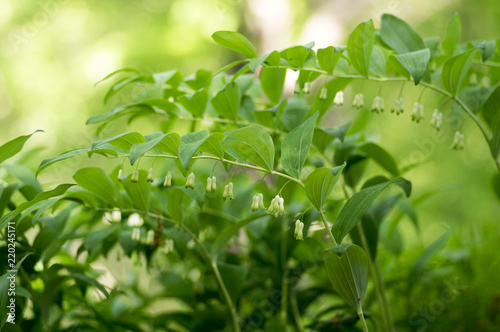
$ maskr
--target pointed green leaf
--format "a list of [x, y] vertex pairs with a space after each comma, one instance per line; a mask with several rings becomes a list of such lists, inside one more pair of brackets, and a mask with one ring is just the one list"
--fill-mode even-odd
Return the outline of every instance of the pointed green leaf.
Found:
[[430, 52], [431, 51], [427, 48], [420, 50], [416, 51], [402, 54], [397, 54], [391, 55], [390, 60], [392, 61], [396, 61], [395, 65], [399, 72], [405, 75], [407, 73], [412, 76], [412, 77], [416, 86], [419, 83], [428, 69], [431, 56]]
[[315, 52], [311, 50], [310, 44], [303, 46], [296, 46], [290, 47], [280, 52], [281, 57], [287, 61], [291, 68], [299, 69], [302, 68], [307, 59]]
[[207, 106], [208, 100], [208, 95], [207, 90], [204, 89], [197, 91], [190, 95], [184, 95], [178, 98], [178, 101], [183, 105], [185, 109], [189, 112], [195, 117], [202, 117], [204, 113]]
[[227, 119], [236, 120], [238, 112], [240, 107], [241, 99], [241, 92], [238, 84], [234, 82], [230, 82], [225, 86], [223, 90], [220, 90], [217, 94], [211, 101], [211, 103], [216, 112], [222, 117]]
[[453, 56], [453, 54], [460, 39], [461, 35], [461, 31], [462, 29], [460, 17], [456, 12], [453, 17], [449, 21], [447, 26], [446, 33], [445, 37], [442, 43], [442, 48], [445, 54], [449, 57]]
[[367, 286], [368, 259], [363, 249], [357, 245], [351, 244], [345, 244], [328, 248], [324, 252], [324, 257], [327, 273], [335, 291], [350, 305], [357, 309], [361, 308]]
[[470, 67], [476, 52], [477, 52], [477, 48], [475, 48], [470, 50], [448, 59], [443, 65], [441, 76], [443, 87], [454, 96], [457, 95]]
[[249, 126], [227, 132], [222, 144], [227, 147], [234, 149], [236, 153], [237, 153], [246, 160], [269, 171], [273, 171], [275, 153], [272, 138], [265, 132], [261, 129], [253, 126]]
[[208, 134], [208, 130], [204, 129], [204, 130], [187, 134], [181, 137], [182, 143], [179, 148], [179, 159], [183, 167], [187, 170], [193, 156], [199, 148], [206, 140], [209, 136]]
[[316, 113], [285, 136], [282, 145], [282, 165], [284, 170], [291, 176], [297, 179], [299, 179], [302, 168], [307, 158], [312, 141], [315, 124], [319, 112]]
[[371, 55], [370, 62], [370, 72], [374, 74], [379, 77], [383, 77], [386, 76], [386, 62], [384, 54], [380, 48], [378, 46], [374, 45]]
[[74, 174], [73, 178], [82, 188], [86, 189], [100, 198], [107, 202], [114, 207], [121, 207], [122, 203], [120, 195], [118, 190], [114, 183], [102, 169], [95, 167], [88, 167], [80, 169]]
[[354, 68], [363, 76], [368, 77], [371, 56], [375, 38], [375, 31], [373, 21], [369, 20], [358, 25], [352, 33], [348, 40], [347, 47], [347, 51], [349, 59]]
[[344, 48], [339, 48], [331, 46], [322, 49], [318, 49], [317, 54], [317, 59], [319, 66], [329, 74], [333, 74], [333, 71], [337, 63], [342, 55]]
[[165, 151], [173, 155], [177, 155], [180, 143], [180, 138], [178, 134], [174, 133], [168, 133], [164, 134], [160, 132], [147, 136], [148, 140], [144, 143], [137, 143], [133, 145], [130, 149], [129, 157], [131, 165], [146, 153], [152, 149], [157, 148], [161, 151]]
[[332, 228], [333, 235], [338, 243], [341, 243], [344, 238], [356, 225], [361, 219], [361, 218], [379, 194], [390, 184], [396, 184], [404, 190], [407, 196], [409, 196], [411, 191], [411, 183], [403, 178], [397, 177], [389, 181], [362, 189], [351, 197], [342, 208]]
[[22, 149], [27, 140], [34, 134], [38, 132], [43, 132], [42, 130], [38, 130], [33, 133], [29, 135], [20, 136], [0, 146], [0, 164], [2, 163], [9, 158], [10, 158], [20, 152]]
[[344, 164], [333, 168], [318, 168], [309, 175], [305, 181], [305, 192], [308, 198], [314, 206], [320, 211], [328, 198], [335, 185], [338, 181], [345, 166]]
[[218, 262], [217, 265], [219, 269], [220, 273], [231, 299], [232, 299], [233, 303], [236, 303], [243, 288], [244, 283], [246, 276], [248, 272], [248, 268], [239, 265], [223, 263], [224, 262]]
[[394, 176], [398, 176], [399, 172], [397, 164], [393, 157], [384, 149], [378, 145], [371, 142], [369, 142], [362, 145], [359, 149], [364, 152], [383, 168]]
[[260, 81], [262, 89], [265, 94], [274, 105], [279, 104], [283, 91], [286, 73], [286, 68], [262, 68], [260, 75]]
[[232, 31], [216, 31], [212, 36], [215, 42], [227, 48], [251, 58], [257, 57], [257, 53], [254, 47], [248, 39], [240, 33]]
[[140, 210], [147, 212], [149, 211], [150, 193], [150, 188], [147, 182], [147, 172], [144, 170], [139, 170], [139, 179], [137, 183], [131, 183], [131, 175], [130, 173], [122, 183], [123, 186], [134, 207]]
[[141, 143], [145, 142], [144, 136], [137, 132], [129, 132], [127, 133], [123, 133], [100, 141], [96, 141], [91, 143], [91, 150], [97, 149], [102, 147], [106, 144], [110, 144], [119, 148], [126, 151], [130, 150], [133, 145], [137, 143]]
[[224, 158], [224, 147], [222, 146], [222, 142], [226, 136], [222, 133], [220, 132], [216, 132], [211, 134], [199, 148], [200, 151], [205, 152], [218, 157], [222, 159]]
[[415, 29], [406, 22], [395, 16], [390, 14], [383, 14], [382, 19], [380, 32], [380, 36], [383, 42], [399, 54], [412, 52], [426, 48], [424, 42], [421, 36], [417, 33]]

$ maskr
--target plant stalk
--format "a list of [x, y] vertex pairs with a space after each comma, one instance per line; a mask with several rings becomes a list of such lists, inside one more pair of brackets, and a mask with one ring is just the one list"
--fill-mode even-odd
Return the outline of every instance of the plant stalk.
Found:
[[359, 305], [357, 309], [357, 312], [364, 332], [369, 332], [364, 316], [361, 305]]

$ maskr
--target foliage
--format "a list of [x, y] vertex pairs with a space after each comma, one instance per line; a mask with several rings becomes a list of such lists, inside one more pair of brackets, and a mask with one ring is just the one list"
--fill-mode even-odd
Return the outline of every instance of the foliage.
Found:
[[[58, 163], [83, 154], [108, 158], [116, 168], [110, 174], [98, 166], [74, 169], [74, 183], [61, 184], [45, 190], [28, 168], [5, 166], [6, 171], [19, 180], [0, 184], [0, 224], [6, 233], [2, 248], [7, 253], [7, 229], [15, 224], [17, 245], [18, 313], [29, 309], [33, 314], [19, 319], [17, 326], [6, 324], [6, 330], [59, 331], [72, 329], [110, 331], [240, 331], [254, 330], [277, 331], [313, 329], [323, 331], [393, 331], [409, 327], [405, 320], [393, 320], [388, 293], [404, 288], [408, 300], [428, 269], [429, 262], [449, 238], [445, 234], [409, 263], [407, 274], [385, 283], [377, 250], [385, 246], [396, 261], [404, 250], [397, 224], [405, 214], [419, 227], [415, 210], [420, 198], [411, 199], [411, 183], [390, 152], [372, 140], [366, 131], [366, 116], [384, 111], [384, 100], [378, 95], [372, 106], [364, 104], [362, 94], [354, 106], [360, 110], [351, 121], [332, 128], [322, 128], [322, 119], [336, 105], [343, 105], [343, 89], [359, 80], [401, 84], [397, 113], [404, 110], [402, 99], [405, 81], [414, 82], [412, 89], [429, 89], [455, 104], [478, 125], [500, 174], [500, 129], [498, 60], [500, 53], [495, 41], [474, 41], [460, 45], [461, 24], [458, 15], [451, 19], [442, 43], [438, 38], [422, 38], [416, 30], [395, 15], [383, 14], [379, 30], [371, 20], [357, 26], [345, 45], [314, 50], [314, 42], [259, 56], [249, 40], [237, 32], [220, 31], [213, 34], [214, 41], [244, 57], [215, 72], [201, 69], [186, 77], [176, 70], [146, 75], [130, 69], [113, 72], [104, 80], [116, 79], [105, 96], [105, 103], [125, 101], [106, 112], [89, 117], [87, 124], [96, 126], [97, 134], [126, 117], [128, 124], [142, 117], [165, 120], [155, 133], [122, 132], [42, 161], [35, 175]], [[142, 271], [141, 278], [110, 281], [98, 266], [104, 262]], [[0, 163], [17, 154], [31, 135], [18, 137], [0, 147]], [[299, 72], [293, 96], [285, 88], [286, 77], [291, 71]], [[412, 116], [418, 123], [424, 116], [419, 98]], [[442, 125], [437, 106], [432, 125], [439, 131]], [[371, 161], [379, 168], [376, 177], [364, 170]], [[464, 137], [460, 132], [452, 146], [462, 150]], [[128, 87], [140, 87], [141, 93], [131, 95]], [[6, 267], [0, 285], [5, 294]], [[159, 285], [148, 290], [151, 278]], [[402, 187], [405, 196], [390, 184]], [[483, 74], [480, 85], [473, 79]]]

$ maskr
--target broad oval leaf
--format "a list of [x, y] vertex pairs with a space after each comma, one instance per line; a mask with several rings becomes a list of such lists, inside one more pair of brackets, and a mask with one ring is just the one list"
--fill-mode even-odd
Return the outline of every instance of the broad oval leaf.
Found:
[[361, 308], [367, 286], [368, 259], [366, 254], [362, 248], [353, 244], [347, 244], [330, 247], [324, 251], [324, 257], [327, 273], [335, 291], [350, 305], [357, 309]]
[[129, 157], [131, 165], [146, 153], [151, 150], [158, 147], [159, 150], [167, 152], [177, 157], [181, 140], [179, 135], [175, 133], [168, 133], [164, 134], [159, 132], [146, 136], [148, 140], [144, 143], [136, 143], [130, 148], [130, 152]]
[[284, 85], [286, 74], [286, 68], [262, 68], [260, 75], [260, 82], [262, 90], [269, 99], [275, 105], [279, 103], [283, 92]]
[[318, 116], [318, 112], [317, 112], [285, 136], [282, 145], [282, 165], [284, 170], [291, 176], [297, 179], [299, 179], [302, 168], [307, 158], [312, 141], [314, 130], [316, 120]]
[[224, 148], [222, 145], [222, 141], [224, 140], [225, 136], [223, 133], [219, 132], [214, 132], [216, 133], [213, 133], [200, 145], [199, 150], [203, 152], [205, 152], [222, 159], [224, 158]]
[[248, 126], [228, 132], [227, 131], [226, 136], [222, 143], [225, 146], [234, 149], [234, 151], [246, 160], [271, 172], [273, 170], [275, 153], [272, 138], [265, 132], [261, 129], [253, 126]]
[[338, 181], [340, 177], [341, 173], [345, 166], [344, 164], [333, 168], [318, 168], [311, 173], [307, 178], [305, 182], [305, 192], [308, 198], [314, 206], [319, 210], [321, 210], [331, 192]]
[[183, 167], [187, 170], [193, 156], [200, 147], [206, 140], [209, 136], [208, 134], [208, 130], [205, 129], [203, 130], [187, 134], [182, 136], [182, 143], [179, 148], [179, 159]]
[[411, 52], [423, 49], [426, 47], [421, 36], [416, 31], [416, 30], [403, 20], [391, 14], [383, 14], [381, 22], [380, 37], [383, 42], [388, 46], [399, 54]]
[[147, 182], [147, 172], [144, 170], [139, 170], [139, 179], [137, 183], [131, 182], [131, 174], [128, 176], [126, 178], [122, 183], [123, 186], [134, 207], [140, 210], [147, 212], [149, 211], [150, 193], [150, 188]]
[[416, 51], [402, 54], [395, 54], [391, 55], [391, 61], [395, 61], [396, 67], [403, 74], [409, 73], [412, 77], [416, 86], [419, 83], [428, 69], [429, 63], [431, 56], [430, 50], [427, 48], [420, 50]]
[[217, 94], [211, 101], [211, 103], [215, 111], [222, 117], [227, 119], [236, 120], [238, 112], [240, 107], [241, 99], [241, 92], [238, 84], [234, 82], [230, 82], [221, 90]]
[[371, 54], [370, 63], [370, 69], [369, 71], [379, 77], [383, 77], [386, 76], [386, 60], [384, 54], [380, 48], [374, 44], [373, 49]]
[[352, 33], [348, 40], [347, 47], [347, 51], [349, 59], [354, 68], [364, 77], [368, 77], [371, 56], [375, 38], [375, 31], [373, 21], [369, 20], [358, 25]]
[[92, 150], [100, 148], [106, 145], [106, 144], [110, 144], [120, 149], [127, 151], [135, 144], [140, 143], [144, 143], [145, 141], [144, 136], [137, 132], [129, 132], [127, 133], [123, 133], [103, 140], [97, 141], [91, 143], [91, 148]]
[[257, 57], [257, 53], [254, 47], [248, 39], [240, 33], [232, 31], [216, 31], [212, 36], [215, 42], [227, 48], [251, 58]]
[[445, 54], [450, 57], [452, 56], [459, 41], [461, 36], [461, 31], [462, 29], [460, 17], [456, 12], [453, 17], [449, 20], [446, 31], [446, 35], [442, 43], [442, 48]]
[[409, 196], [411, 191], [411, 183], [407, 180], [401, 177], [397, 177], [392, 180], [362, 189], [351, 197], [342, 208], [332, 228], [333, 235], [338, 243], [341, 243], [345, 236], [353, 229], [376, 198], [385, 188], [391, 184], [397, 184], [404, 190], [407, 196]]
[[88, 152], [92, 151], [91, 150], [90, 148], [84, 148], [80, 149], [77, 149], [68, 151], [61, 154], [57, 156], [48, 158], [43, 160], [40, 164], [36, 172], [36, 176], [37, 175], [43, 170], [53, 164], [60, 161], [71, 158], [78, 155]]
[[331, 46], [322, 49], [318, 49], [317, 54], [317, 59], [319, 66], [329, 74], [333, 74], [333, 71], [337, 63], [342, 55], [344, 48], [339, 48]]
[[117, 188], [113, 182], [103, 170], [99, 168], [95, 167], [88, 167], [80, 169], [75, 173], [73, 177], [77, 184], [99, 197], [111, 205], [115, 207], [122, 207], [122, 202], [121, 197]]
[[179, 97], [178, 100], [184, 107], [187, 111], [191, 113], [195, 117], [202, 117], [204, 113], [207, 106], [208, 100], [208, 92], [204, 89], [197, 91], [190, 95], [184, 95]]
[[477, 47], [470, 50], [448, 59], [443, 65], [441, 76], [443, 87], [455, 97], [458, 93], [462, 83], [467, 74], [472, 62], [476, 52], [477, 52]]
[[370, 157], [377, 163], [386, 170], [394, 176], [399, 176], [399, 170], [396, 162], [392, 156], [383, 148], [376, 144], [371, 142], [366, 142], [368, 143], [363, 144], [359, 149], [366, 153]]

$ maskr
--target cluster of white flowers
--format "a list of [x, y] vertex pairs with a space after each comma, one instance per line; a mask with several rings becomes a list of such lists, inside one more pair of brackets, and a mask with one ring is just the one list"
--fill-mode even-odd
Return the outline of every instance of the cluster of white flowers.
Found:
[[383, 112], [385, 107], [384, 106], [384, 101], [382, 97], [378, 96], [374, 98], [371, 109], [373, 111], [371, 112], [378, 113]]
[[224, 201], [228, 199], [232, 200], [233, 198], [234, 200], [233, 187], [233, 183], [231, 182], [225, 186], [223, 194], [223, 199]]
[[431, 121], [431, 126], [437, 130], [439, 131], [441, 127], [442, 123], [443, 115], [438, 109], [435, 109], [432, 116]]
[[116, 208], [114, 208], [112, 212], [105, 212], [103, 216], [103, 222], [108, 223], [116, 222], [120, 222], [122, 220], [121, 211], [120, 209]]
[[411, 116], [413, 122], [414, 121], [417, 123], [424, 119], [424, 112], [423, 105], [418, 103], [419, 102], [415, 102]]
[[285, 214], [286, 212], [284, 208], [284, 201], [283, 197], [279, 196], [279, 194], [272, 199], [269, 207], [267, 211], [267, 212], [272, 214], [275, 216], [273, 217], [278, 217], [279, 214]]
[[404, 112], [404, 99], [401, 97], [397, 97], [395, 101], [393, 106], [391, 110], [391, 113], [394, 113], [395, 111], [396, 115], [398, 115]]
[[266, 208], [263, 201], [263, 195], [262, 193], [258, 193], [253, 196], [253, 200], [251, 208], [251, 211], [254, 212], [261, 209], [265, 209]]
[[344, 102], [343, 91], [338, 91], [335, 96], [334, 99], [334, 105], [341, 106], [342, 106]]
[[208, 177], [207, 180], [206, 191], [207, 193], [211, 192], [215, 192], [217, 187], [216, 184], [216, 177], [214, 176], [210, 177]]
[[464, 135], [457, 131], [455, 134], [453, 142], [451, 148], [455, 150], [463, 150], [465, 146], [464, 145]]
[[358, 109], [362, 109], [364, 105], [364, 98], [363, 94], [359, 93], [354, 96], [354, 97], [352, 106]]

